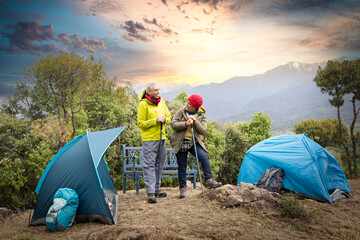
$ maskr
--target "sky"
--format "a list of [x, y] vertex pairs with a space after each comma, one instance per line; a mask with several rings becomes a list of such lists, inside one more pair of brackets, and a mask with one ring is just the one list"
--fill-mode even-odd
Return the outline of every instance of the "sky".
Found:
[[300, 0], [296, 1], [282, 0], [50, 0], [0, 0], [0, 97], [13, 94], [16, 84], [24, 79], [21, 70], [42, 55], [74, 52], [85, 57], [94, 56], [96, 60], [102, 59], [108, 79], [116, 77], [119, 86], [130, 83], [135, 88], [154, 81], [165, 88], [180, 84], [197, 85], [224, 81], [236, 76], [250, 76], [263, 73], [275, 67], [291, 62], [318, 63], [342, 57], [352, 60], [360, 57], [360, 0]]

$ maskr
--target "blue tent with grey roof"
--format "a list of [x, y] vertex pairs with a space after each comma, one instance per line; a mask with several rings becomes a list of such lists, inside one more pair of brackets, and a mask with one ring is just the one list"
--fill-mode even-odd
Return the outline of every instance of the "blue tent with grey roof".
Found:
[[250, 148], [244, 158], [239, 174], [237, 185], [241, 182], [250, 183], [256, 183], [260, 178], [266, 169], [273, 167], [281, 168], [284, 172], [283, 183], [283, 188], [290, 190], [315, 199], [327, 202], [331, 202], [335, 200], [331, 195], [336, 191], [340, 190], [349, 198], [351, 189], [344, 173], [340, 165], [333, 155], [321, 146], [311, 139], [305, 134], [299, 134], [295, 135], [286, 135], [276, 136], [262, 141]]
[[31, 221], [31, 225], [38, 225], [45, 224], [46, 215], [48, 210], [53, 203], [53, 199], [54, 195], [59, 188], [70, 188], [75, 190], [79, 197], [79, 205], [76, 214], [75, 222], [101, 222], [107, 224], [116, 224], [117, 220], [118, 198], [117, 191], [110, 176], [108, 168], [104, 158], [104, 154], [110, 145], [125, 128], [126, 126], [95, 132], [87, 131], [86, 135], [80, 135], [63, 147], [52, 159], [45, 169], [39, 181], [35, 191], [37, 198], [33, 216]]

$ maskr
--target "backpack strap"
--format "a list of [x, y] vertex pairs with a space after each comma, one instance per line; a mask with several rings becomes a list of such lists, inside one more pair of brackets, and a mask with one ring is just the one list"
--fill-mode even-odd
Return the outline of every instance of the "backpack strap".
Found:
[[46, 217], [48, 218], [52, 218], [53, 222], [54, 222], [56, 227], [60, 229], [62, 231], [66, 229], [66, 228], [62, 226], [62, 225], [57, 222], [57, 213], [56, 215], [51, 213], [49, 215], [48, 213]]

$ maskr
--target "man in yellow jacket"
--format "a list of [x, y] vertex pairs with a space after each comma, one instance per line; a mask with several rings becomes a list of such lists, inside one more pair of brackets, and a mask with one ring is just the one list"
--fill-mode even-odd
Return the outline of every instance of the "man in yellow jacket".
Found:
[[166, 197], [166, 193], [160, 191], [162, 171], [166, 157], [165, 128], [164, 124], [169, 124], [171, 121], [171, 116], [164, 100], [160, 96], [160, 92], [158, 86], [151, 82], [146, 88], [139, 97], [137, 123], [140, 129], [143, 143], [142, 158], [143, 172], [143, 176], [149, 203], [156, 203], [156, 198], [161, 197]]

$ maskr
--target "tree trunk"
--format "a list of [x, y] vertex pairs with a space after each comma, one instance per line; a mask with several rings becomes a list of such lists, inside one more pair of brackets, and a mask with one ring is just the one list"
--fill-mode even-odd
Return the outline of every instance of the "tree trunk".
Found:
[[63, 141], [64, 145], [66, 144], [66, 132], [65, 128], [68, 122], [68, 117], [67, 102], [66, 89], [66, 85], [63, 85], [60, 93], [61, 95], [61, 108], [63, 112], [63, 118], [64, 124], [63, 122], [64, 129], [64, 133], [62, 141]]
[[350, 131], [352, 144], [353, 152], [353, 158], [354, 174], [354, 178], [357, 179], [359, 178], [359, 174], [357, 162], [357, 144], [356, 137], [354, 133], [354, 129], [357, 118], [358, 112], [359, 114], [359, 109], [356, 109], [356, 100], [355, 96], [354, 96], [351, 101], [352, 102], [353, 110], [353, 115], [354, 117], [350, 127]]
[[71, 107], [71, 114], [72, 126], [73, 130], [71, 138], [71, 140], [75, 138], [76, 134], [76, 128], [75, 113], [73, 105], [74, 94], [72, 92], [71, 97], [71, 103], [70, 101]]
[[342, 124], [340, 114], [340, 106], [337, 106], [337, 111], [339, 126], [339, 134], [340, 140], [345, 150], [345, 151], [347, 158], [346, 160], [348, 164], [348, 167], [351, 180], [354, 177], [353, 172], [351, 161], [351, 158], [350, 153], [348, 147], [343, 138], [342, 133]]
[[59, 101], [58, 97], [51, 81], [50, 79], [49, 82], [49, 86], [52, 92], [52, 94], [55, 100], [55, 102], [57, 109], [57, 113], [58, 121], [61, 131], [61, 135], [58, 141], [59, 143], [59, 149], [61, 149], [64, 145], [65, 147], [66, 141], [65, 142], [66, 134], [66, 130], [61, 118], [61, 105]]

